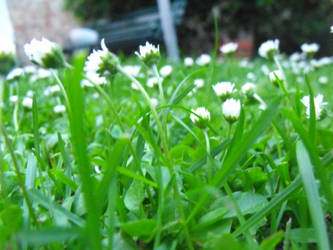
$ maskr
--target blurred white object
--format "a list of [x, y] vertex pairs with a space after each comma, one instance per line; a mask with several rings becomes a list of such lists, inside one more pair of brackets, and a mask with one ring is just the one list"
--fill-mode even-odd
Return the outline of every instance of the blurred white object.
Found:
[[6, 0], [0, 0], [0, 22], [1, 38], [2, 42], [5, 40], [9, 41], [12, 43], [14, 43], [14, 31], [13, 27], [12, 22], [11, 22]]
[[94, 30], [89, 28], [85, 28], [79, 27], [80, 28], [75, 28], [70, 31], [69, 38], [72, 45], [75, 46], [82, 47], [87, 46], [94, 45], [98, 43], [98, 35], [97, 31]]

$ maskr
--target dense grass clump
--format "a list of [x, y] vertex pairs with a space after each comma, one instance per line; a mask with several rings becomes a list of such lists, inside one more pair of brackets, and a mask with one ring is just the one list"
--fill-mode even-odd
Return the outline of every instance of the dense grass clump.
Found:
[[[66, 68], [46, 70], [34, 69], [2, 81], [2, 94], [0, 153], [0, 249], [254, 249], [329, 249], [332, 232], [333, 191], [332, 186], [333, 146], [332, 112], [333, 94], [333, 67], [331, 58], [322, 59], [321, 65], [307, 59], [294, 59], [281, 55], [275, 56], [275, 61], [260, 59], [251, 61], [237, 59], [232, 56], [190, 65], [171, 63], [162, 58], [157, 64], [145, 65], [136, 57], [120, 60], [108, 55], [100, 72], [105, 80], [85, 78], [84, 70], [85, 55], [77, 54]], [[217, 82], [230, 82], [232, 90], [221, 89], [217, 96]], [[275, 73], [268, 75], [276, 69], [283, 74]]]

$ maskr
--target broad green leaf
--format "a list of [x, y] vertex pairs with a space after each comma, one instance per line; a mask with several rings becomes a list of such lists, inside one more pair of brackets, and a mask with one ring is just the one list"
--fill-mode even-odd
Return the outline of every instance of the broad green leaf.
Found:
[[124, 203], [127, 209], [134, 212], [138, 212], [140, 208], [140, 206], [145, 197], [144, 189], [144, 185], [143, 183], [136, 180], [134, 180], [131, 184], [125, 195], [124, 199]]
[[156, 229], [156, 220], [152, 219], [142, 219], [144, 220], [140, 220], [124, 223], [123, 222], [120, 226], [121, 230], [132, 236], [139, 237], [147, 237], [152, 235]]

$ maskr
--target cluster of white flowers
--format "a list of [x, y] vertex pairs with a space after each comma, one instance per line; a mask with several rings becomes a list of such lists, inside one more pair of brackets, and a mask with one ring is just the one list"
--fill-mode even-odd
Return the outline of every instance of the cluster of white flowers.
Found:
[[226, 55], [230, 55], [234, 53], [235, 53], [236, 49], [237, 51], [238, 45], [239, 44], [231, 42], [229, 43], [228, 43], [220, 47], [220, 51], [224, 54]]
[[273, 58], [274, 55], [278, 53], [279, 49], [279, 40], [277, 39], [273, 40], [269, 40], [261, 44], [258, 51], [259, 55], [262, 57], [270, 59]]
[[[324, 102], [323, 99], [324, 98], [322, 94], [318, 94], [314, 99], [314, 105], [316, 117], [316, 120], [320, 120], [324, 118], [325, 114], [324, 106], [328, 105], [327, 104], [327, 102]], [[304, 105], [306, 108], [306, 114], [309, 119], [310, 117], [310, 96], [304, 96], [301, 100], [301, 101]]]
[[66, 107], [64, 105], [60, 104], [55, 106], [54, 105], [53, 111], [56, 113], [62, 113], [66, 111]]
[[161, 78], [159, 79], [156, 77], [152, 77], [148, 78], [146, 85], [151, 88], [156, 87], [154, 86], [158, 86], [158, 81], [161, 80], [159, 81], [163, 80]]
[[196, 60], [196, 64], [198, 64], [200, 66], [204, 66], [208, 65], [211, 61], [211, 56], [208, 54], [203, 54], [199, 56]]
[[202, 88], [203, 87], [205, 83], [204, 79], [200, 78], [194, 80], [194, 84], [196, 87], [197, 88]]
[[231, 96], [234, 91], [234, 87], [235, 87], [234, 83], [230, 82], [219, 82], [214, 85], [213, 84], [213, 89], [218, 97], [219, 97], [223, 100], [227, 99], [230, 95]]

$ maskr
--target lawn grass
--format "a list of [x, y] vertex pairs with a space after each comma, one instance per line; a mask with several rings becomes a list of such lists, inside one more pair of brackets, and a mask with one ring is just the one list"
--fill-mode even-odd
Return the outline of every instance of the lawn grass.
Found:
[[[329, 249], [332, 242], [333, 189], [332, 185], [333, 147], [332, 111], [333, 95], [333, 62], [305, 73], [295, 73], [287, 56], [280, 56], [278, 65], [272, 61], [258, 58], [250, 61], [229, 57], [222, 59], [220, 55], [208, 65], [187, 67], [182, 63], [174, 64], [161, 57], [157, 69], [167, 64], [173, 67], [172, 73], [163, 79], [162, 85], [150, 88], [146, 84], [148, 78], [154, 75], [153, 69], [142, 64], [137, 57], [123, 58], [118, 73], [108, 79], [107, 84], [81, 87], [85, 54], [79, 53], [71, 59], [72, 68], [56, 70], [48, 77], [34, 80], [27, 73], [12, 81], [2, 80], [3, 104], [1, 111], [0, 166], [0, 249], [7, 249]], [[229, 123], [222, 113], [222, 102], [213, 91], [212, 85], [221, 81], [235, 82], [236, 90], [231, 96], [242, 101], [240, 117], [233, 123]], [[211, 119], [198, 126], [190, 120], [191, 109], [204, 106], [210, 113]], [[260, 108], [260, 103], [242, 93], [241, 88], [247, 82], [255, 83], [258, 94], [266, 105], [264, 109]], [[274, 85], [262, 68], [266, 67], [271, 72], [280, 66], [287, 79]], [[324, 95], [326, 117], [316, 120], [315, 97], [320, 93]], [[123, 65], [140, 65], [140, 74], [135, 77], [124, 72]], [[308, 118], [301, 98], [309, 94], [310, 113]], [[27, 95], [33, 95], [33, 106], [27, 107], [21, 103]], [[204, 86], [198, 89], [194, 84], [194, 79], [204, 79]], [[53, 108], [60, 104], [65, 105], [65, 112], [55, 112]], [[137, 81], [144, 90], [137, 90], [130, 86]], [[50, 86], [60, 86], [60, 90], [46, 93]], [[327, 83], [320, 83], [319, 77], [327, 77]], [[17, 101], [10, 100], [13, 95], [19, 96]], [[156, 98], [158, 105], [152, 103], [151, 98]]]

